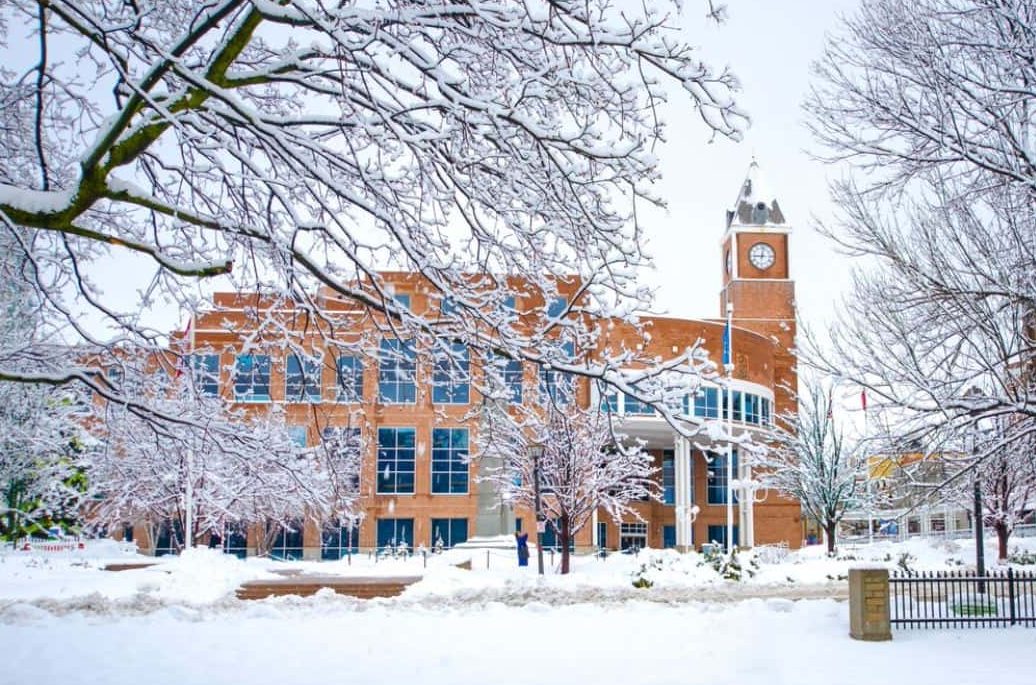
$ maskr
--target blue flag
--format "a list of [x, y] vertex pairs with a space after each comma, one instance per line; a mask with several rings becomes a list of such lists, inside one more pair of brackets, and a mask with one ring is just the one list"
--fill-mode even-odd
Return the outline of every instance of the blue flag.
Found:
[[724, 366], [728, 366], [732, 363], [731, 356], [731, 334], [732, 336], [730, 320], [728, 319], [725, 325], [722, 338], [722, 362]]

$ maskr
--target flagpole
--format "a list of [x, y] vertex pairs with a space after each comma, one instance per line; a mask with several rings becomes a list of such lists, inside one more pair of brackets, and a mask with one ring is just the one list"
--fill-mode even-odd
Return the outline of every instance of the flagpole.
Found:
[[726, 510], [727, 519], [726, 534], [726, 552], [730, 552], [734, 549], [733, 532], [734, 522], [733, 507], [734, 492], [733, 485], [734, 478], [733, 465], [733, 418], [732, 414], [733, 406], [732, 377], [734, 368], [732, 350], [732, 323], [733, 305], [729, 300], [726, 305], [726, 341], [724, 352], [724, 363], [727, 379], [727, 403], [726, 420], [728, 432], [728, 438], [726, 454], [727, 485]]

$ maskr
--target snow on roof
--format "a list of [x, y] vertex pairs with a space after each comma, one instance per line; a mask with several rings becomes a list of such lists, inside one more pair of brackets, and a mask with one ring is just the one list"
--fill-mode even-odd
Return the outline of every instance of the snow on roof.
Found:
[[766, 183], [756, 160], [753, 159], [740, 189], [732, 210], [728, 211], [728, 226], [734, 222], [744, 225], [782, 225], [787, 223], [782, 211], [772, 190]]

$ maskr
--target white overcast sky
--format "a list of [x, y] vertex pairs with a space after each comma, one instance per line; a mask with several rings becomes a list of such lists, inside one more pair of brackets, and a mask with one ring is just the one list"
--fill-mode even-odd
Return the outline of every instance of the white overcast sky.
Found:
[[657, 270], [647, 277], [657, 288], [658, 308], [673, 316], [701, 318], [718, 316], [721, 265], [719, 241], [725, 226], [725, 211], [732, 206], [754, 153], [763, 176], [793, 226], [791, 272], [796, 282], [801, 321], [814, 325], [824, 325], [848, 284], [849, 260], [815, 232], [815, 220], [831, 217], [826, 178], [839, 175], [836, 169], [812, 159], [806, 150], [816, 149], [803, 123], [801, 104], [810, 86], [810, 64], [822, 54], [826, 35], [838, 30], [839, 16], [854, 13], [858, 0], [727, 0], [728, 20], [720, 27], [700, 21], [706, 6], [705, 0], [686, 0], [681, 20], [688, 42], [701, 46], [703, 59], [716, 67], [729, 66], [742, 83], [739, 104], [751, 116], [752, 124], [741, 144], [718, 139], [709, 145], [707, 133], [685, 98], [674, 92], [665, 114], [668, 142], [658, 149], [663, 177], [655, 190], [668, 202], [668, 211], [651, 213], [647, 218], [648, 253], [654, 257]]

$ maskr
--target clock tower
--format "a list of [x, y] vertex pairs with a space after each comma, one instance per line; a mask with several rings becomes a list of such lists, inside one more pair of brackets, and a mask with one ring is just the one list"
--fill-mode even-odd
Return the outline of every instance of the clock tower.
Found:
[[[720, 316], [726, 317], [728, 302], [732, 305], [733, 326], [759, 333], [778, 344], [772, 372], [775, 392], [775, 414], [796, 410], [795, 398], [786, 389], [797, 389], [797, 379], [792, 351], [796, 334], [795, 291], [790, 271], [789, 250], [792, 228], [786, 219], [776, 197], [764, 182], [758, 165], [753, 159], [732, 209], [726, 212], [726, 229], [720, 244], [723, 264]], [[735, 348], [733, 361], [743, 374], [748, 359], [740, 358]]]

